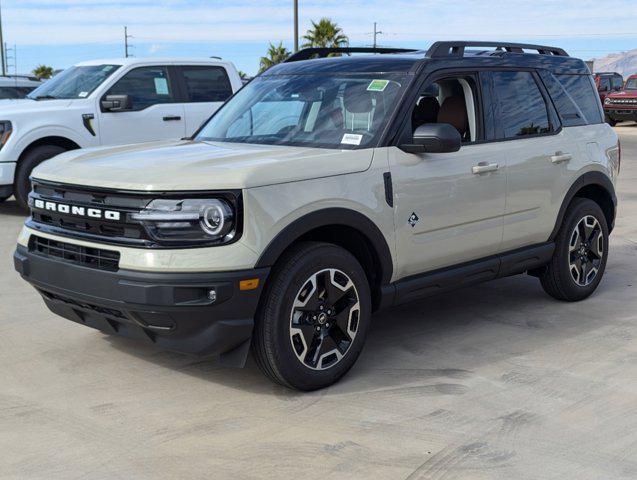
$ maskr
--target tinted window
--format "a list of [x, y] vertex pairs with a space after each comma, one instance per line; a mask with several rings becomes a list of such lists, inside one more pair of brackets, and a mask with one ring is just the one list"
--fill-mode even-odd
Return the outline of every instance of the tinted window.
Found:
[[637, 77], [633, 77], [628, 80], [627, 81], [625, 87], [626, 89], [631, 90], [637, 89]]
[[550, 132], [551, 128], [544, 99], [534, 78], [530, 72], [494, 72], [493, 77], [494, 92], [498, 100], [499, 114], [499, 120], [504, 138], [518, 138], [523, 136], [540, 134]]
[[611, 89], [611, 81], [610, 77], [604, 76], [600, 77], [599, 78], [599, 89], [602, 91], [606, 91]]
[[557, 75], [558, 79], [564, 87], [566, 91], [576, 103], [584, 115], [588, 124], [599, 123], [603, 121], [601, 110], [601, 106], [599, 97], [594, 89], [594, 85], [589, 75]]
[[171, 88], [166, 67], [141, 67], [133, 70], [124, 75], [105, 95], [130, 95], [133, 105], [133, 110], [140, 110], [156, 104], [169, 103], [173, 101]]
[[210, 66], [189, 66], [181, 68], [188, 97], [190, 102], [221, 102], [227, 100], [232, 94], [232, 88], [226, 70], [222, 67]]
[[623, 78], [620, 76], [613, 76], [612, 79], [612, 88], [615, 89], [621, 89], [623, 86]]
[[0, 99], [19, 99], [23, 98], [30, 92], [35, 88], [32, 87], [0, 87]]
[[573, 99], [570, 96], [556, 77], [550, 72], [543, 70], [539, 70], [539, 74], [543, 83], [548, 91], [551, 98], [560, 118], [562, 125], [566, 127], [586, 125], [586, 120], [584, 115]]

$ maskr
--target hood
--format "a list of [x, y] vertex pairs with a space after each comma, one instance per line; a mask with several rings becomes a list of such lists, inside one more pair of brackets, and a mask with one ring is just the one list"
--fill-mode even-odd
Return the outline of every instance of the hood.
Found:
[[34, 170], [33, 177], [41, 180], [116, 189], [143, 191], [159, 191], [233, 189], [248, 188], [364, 171], [370, 166], [374, 150], [342, 150], [299, 147], [186, 141], [172, 141], [103, 148], [78, 150], [65, 153], [43, 163]]
[[14, 115], [24, 113], [30, 114], [42, 111], [59, 110], [66, 109], [72, 104], [73, 100], [66, 99], [54, 100], [9, 99], [0, 101], [0, 116], [0, 120], [11, 120], [11, 118], [3, 118], [9, 115]]
[[628, 90], [622, 90], [610, 93], [607, 96], [607, 98], [637, 98], [637, 89], [630, 89]]

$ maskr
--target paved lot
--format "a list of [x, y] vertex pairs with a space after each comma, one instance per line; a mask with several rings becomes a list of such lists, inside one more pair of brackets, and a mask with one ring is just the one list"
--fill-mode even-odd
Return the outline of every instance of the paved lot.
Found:
[[376, 317], [367, 347], [354, 370], [338, 386], [313, 394], [299, 394], [269, 384], [252, 363], [244, 370], [226, 369], [211, 361], [201, 362], [102, 334], [51, 315], [37, 296], [13, 271], [11, 255], [22, 218], [11, 202], [0, 205], [0, 478], [5, 479], [302, 479], [637, 479], [637, 256], [637, 124], [617, 128], [622, 137], [623, 157], [619, 194], [621, 205], [606, 274], [597, 294], [581, 304], [563, 304], [546, 297], [535, 278], [519, 275], [390, 311]]

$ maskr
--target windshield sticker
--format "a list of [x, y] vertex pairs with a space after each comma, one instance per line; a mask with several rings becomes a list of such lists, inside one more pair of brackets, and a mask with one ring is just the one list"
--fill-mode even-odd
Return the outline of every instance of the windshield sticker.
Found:
[[111, 65], [106, 65], [102, 70], [102, 71], [107, 72], [108, 72], [113, 69], [113, 66]]
[[373, 80], [372, 80], [367, 88], [367, 91], [383, 92], [386, 88], [389, 83], [389, 80], [375, 79]]
[[169, 95], [167, 80], [166, 78], [154, 78], [155, 88], [157, 96], [158, 95]]
[[79, 99], [80, 98], [84, 98], [88, 96], [88, 92], [84, 91], [83, 91], [78, 94]]
[[360, 145], [361, 141], [362, 141], [363, 135], [357, 134], [345, 133], [341, 141], [341, 144], [356, 145]]

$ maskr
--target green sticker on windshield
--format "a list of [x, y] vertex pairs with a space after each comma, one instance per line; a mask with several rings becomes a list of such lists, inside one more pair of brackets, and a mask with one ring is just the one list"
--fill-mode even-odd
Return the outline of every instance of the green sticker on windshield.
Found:
[[386, 80], [378, 79], [373, 79], [367, 88], [367, 91], [370, 91], [383, 92], [386, 88], [390, 81]]

